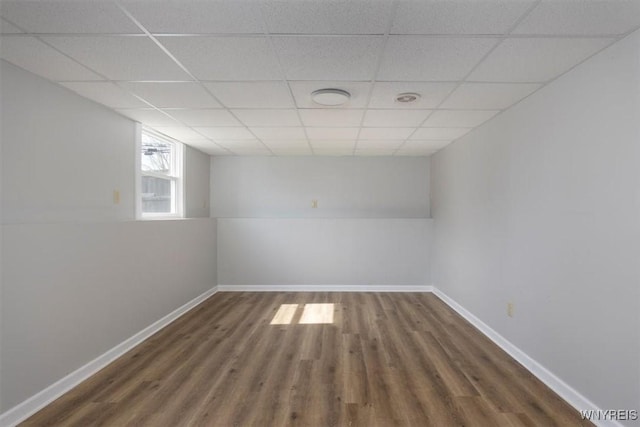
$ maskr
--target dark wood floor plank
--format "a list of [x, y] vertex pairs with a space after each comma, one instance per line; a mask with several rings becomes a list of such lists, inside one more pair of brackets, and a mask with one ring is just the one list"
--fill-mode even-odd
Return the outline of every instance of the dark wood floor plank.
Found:
[[[310, 293], [218, 293], [153, 336], [24, 422], [23, 426], [276, 426], [495, 426], [499, 427], [546, 426], [586, 426], [591, 424], [580, 419], [578, 413], [529, 372], [434, 295], [417, 293]], [[301, 324], [304, 311], [319, 308], [312, 304], [333, 304], [325, 312], [333, 315], [331, 322], [319, 318], [313, 323]], [[270, 324], [283, 303], [297, 305], [293, 317], [282, 324]]]

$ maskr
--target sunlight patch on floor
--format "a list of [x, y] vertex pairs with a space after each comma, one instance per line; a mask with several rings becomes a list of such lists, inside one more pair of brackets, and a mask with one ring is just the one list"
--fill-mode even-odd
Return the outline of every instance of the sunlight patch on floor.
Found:
[[309, 303], [302, 306], [299, 304], [282, 304], [277, 311], [270, 323], [270, 325], [287, 325], [294, 324], [294, 320], [299, 309], [302, 308], [302, 312], [297, 323], [298, 324], [333, 324], [334, 320], [334, 314], [335, 304], [331, 303]]
[[282, 304], [269, 324], [274, 325], [286, 325], [291, 324], [292, 321], [298, 307], [298, 304]]
[[299, 322], [301, 324], [333, 324], [334, 304], [332, 303], [313, 303], [311, 304], [306, 304]]

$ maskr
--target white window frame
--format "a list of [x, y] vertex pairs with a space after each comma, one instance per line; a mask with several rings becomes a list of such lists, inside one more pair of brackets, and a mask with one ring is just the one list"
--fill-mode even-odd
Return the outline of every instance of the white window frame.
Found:
[[[136, 219], [141, 220], [176, 219], [184, 217], [184, 156], [185, 147], [183, 143], [153, 130], [137, 124], [136, 131]], [[172, 183], [172, 212], [168, 213], [160, 212], [154, 213], [146, 212], [142, 212], [142, 199], [141, 182], [143, 176], [152, 176], [165, 179], [170, 179]], [[165, 174], [147, 171], [142, 171], [142, 132], [150, 135], [164, 142], [169, 143], [173, 145], [171, 172], [170, 174]]]

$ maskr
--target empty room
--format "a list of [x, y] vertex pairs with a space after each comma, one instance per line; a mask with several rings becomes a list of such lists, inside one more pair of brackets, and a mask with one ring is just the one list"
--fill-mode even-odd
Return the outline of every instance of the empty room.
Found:
[[640, 0], [0, 0], [0, 426], [186, 426], [539, 427], [565, 426], [640, 427]]

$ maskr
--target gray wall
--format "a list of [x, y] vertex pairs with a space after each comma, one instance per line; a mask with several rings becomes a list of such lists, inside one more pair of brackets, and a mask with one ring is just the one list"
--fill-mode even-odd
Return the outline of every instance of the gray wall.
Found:
[[[214, 157], [212, 161], [211, 184], [212, 214], [218, 218], [218, 284], [227, 285], [430, 285], [429, 253], [431, 225], [429, 217], [429, 158], [266, 158], [229, 158]], [[311, 201], [318, 200], [318, 208], [312, 208]]]
[[209, 202], [210, 194], [210, 156], [194, 148], [187, 146], [185, 156], [185, 216], [189, 218], [201, 218], [210, 216]]
[[[434, 285], [440, 289], [600, 407], [637, 409], [640, 401], [640, 113], [640, 33], [636, 32], [574, 69], [518, 105], [435, 155], [432, 160], [432, 196], [434, 223]], [[515, 304], [514, 318], [507, 317], [506, 306], [509, 301]]]
[[[169, 221], [134, 221], [135, 133], [133, 122], [97, 104], [0, 60], [2, 171], [1, 265], [0, 336], [0, 412], [6, 410], [43, 389], [215, 285], [216, 279], [216, 222], [210, 218]], [[208, 159], [191, 152], [186, 167], [197, 165], [188, 174], [186, 191], [197, 206], [208, 200]], [[120, 204], [114, 204], [113, 190], [120, 190]], [[188, 212], [202, 215], [195, 207]]]
[[[374, 217], [415, 218], [429, 217], [429, 158], [350, 157], [212, 157], [211, 183], [212, 217], [278, 217], [370, 218]], [[318, 199], [318, 209], [311, 209], [311, 202]]]
[[[0, 383], [3, 377], [2, 351], [3, 345], [2, 346], [3, 314], [2, 310], [3, 302], [3, 268], [2, 245], [3, 238], [2, 231], [2, 227], [0, 227]], [[3, 184], [2, 180], [3, 172], [2, 161], [0, 160], [0, 202], [3, 198]], [[0, 127], [0, 159], [2, 159], [3, 157], [4, 135], [2, 134], [2, 130]], [[3, 411], [3, 395], [2, 388], [0, 385], [0, 413]], [[3, 104], [0, 100], [0, 125], [2, 125], [3, 109]], [[0, 67], [0, 93], [3, 93], [3, 81], [1, 77], [2, 70]], [[0, 224], [3, 224], [2, 209], [0, 206]]]
[[[4, 223], [76, 221], [105, 221], [134, 219], [134, 196], [135, 162], [133, 145], [135, 130], [133, 122], [104, 107], [83, 98], [63, 88], [0, 60], [2, 100], [3, 180], [5, 184], [2, 192], [1, 209]], [[121, 202], [117, 205], [113, 203], [113, 190], [119, 190]]]

